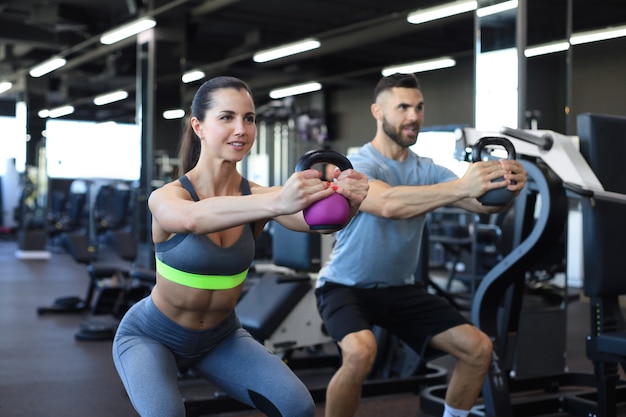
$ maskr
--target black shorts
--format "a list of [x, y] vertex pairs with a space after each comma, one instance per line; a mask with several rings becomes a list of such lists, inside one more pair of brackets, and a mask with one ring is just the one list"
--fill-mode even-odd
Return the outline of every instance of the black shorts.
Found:
[[321, 287], [316, 289], [317, 305], [328, 332], [335, 341], [341, 341], [347, 334], [371, 328], [375, 325], [382, 327], [397, 336], [417, 352], [422, 351], [425, 342], [433, 336], [458, 325], [470, 323], [465, 317], [444, 298], [430, 293], [421, 285], [410, 285], [398, 287], [364, 289], [327, 282]]

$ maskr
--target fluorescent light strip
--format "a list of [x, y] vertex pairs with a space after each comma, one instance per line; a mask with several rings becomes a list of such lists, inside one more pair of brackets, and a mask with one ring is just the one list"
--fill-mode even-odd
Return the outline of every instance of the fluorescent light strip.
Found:
[[510, 0], [512, 1], [507, 1], [493, 5], [477, 9], [476, 14], [479, 17], [483, 17], [495, 14], [514, 9], [518, 7], [518, 0]]
[[435, 7], [418, 10], [409, 14], [407, 18], [408, 23], [419, 24], [459, 14], [476, 10], [477, 6], [477, 1], [458, 1], [456, 2], [450, 3]]
[[411, 73], [422, 72], [444, 68], [452, 67], [456, 65], [456, 61], [454, 59], [447, 57], [442, 58], [405, 64], [384, 68], [381, 75], [386, 76], [396, 73], [403, 73], [407, 74]]
[[110, 45], [149, 29], [156, 26], [156, 21], [149, 18], [144, 18], [139, 20], [138, 20], [122, 26], [116, 29], [106, 32], [101, 36], [100, 41], [103, 44]]
[[185, 83], [190, 83], [201, 79], [205, 77], [206, 74], [203, 71], [199, 70], [192, 70], [182, 75], [182, 82]]
[[1, 94], [11, 89], [13, 85], [11, 82], [5, 81], [4, 82], [0, 82], [0, 94]]
[[57, 69], [62, 67], [67, 63], [66, 59], [59, 57], [54, 57], [32, 68], [29, 73], [33, 77], [40, 77]]
[[315, 49], [320, 47], [320, 41], [313, 39], [306, 39], [301, 41], [258, 52], [254, 54], [253, 59], [256, 62], [260, 63], [269, 61]]
[[95, 97], [93, 100], [94, 104], [99, 106], [126, 99], [129, 94], [125, 90], [116, 91]]
[[270, 98], [276, 99], [307, 93], [321, 90], [322, 87], [320, 83], [315, 82], [308, 83], [281, 88], [272, 90], [269, 94]]
[[169, 120], [176, 119], [180, 119], [184, 117], [186, 112], [182, 109], [171, 109], [169, 110], [165, 110], [162, 115], [164, 119]]
[[52, 109], [49, 110], [48, 117], [52, 118], [56, 118], [68, 115], [73, 113], [75, 109], [74, 108], [74, 107], [70, 105], [65, 105], [67, 106], [64, 106]]
[[552, 53], [567, 51], [571, 44], [567, 41], [561, 41], [559, 42], [555, 42], [543, 44], [526, 48], [524, 52], [524, 56], [528, 58]]
[[626, 36], [626, 26], [620, 26], [618, 27], [611, 27], [599, 30], [587, 31], [574, 34], [570, 37], [570, 44], [575, 45], [586, 43], [611, 39]]

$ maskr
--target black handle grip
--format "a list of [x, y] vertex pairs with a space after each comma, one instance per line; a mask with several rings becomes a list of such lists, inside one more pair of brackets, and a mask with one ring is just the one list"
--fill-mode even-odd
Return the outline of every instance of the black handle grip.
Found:
[[514, 145], [507, 138], [501, 137], [491, 136], [489, 137], [484, 137], [478, 140], [474, 145], [472, 149], [471, 158], [471, 162], [477, 162], [482, 160], [482, 155], [483, 151], [487, 146], [491, 145], [495, 145], [502, 146], [506, 150], [507, 154], [507, 159], [516, 159], [516, 151]]
[[310, 168], [317, 163], [328, 163], [337, 166], [341, 171], [353, 168], [351, 162], [343, 155], [337, 152], [329, 150], [312, 150], [303, 155], [296, 164], [295, 171], [302, 171]]

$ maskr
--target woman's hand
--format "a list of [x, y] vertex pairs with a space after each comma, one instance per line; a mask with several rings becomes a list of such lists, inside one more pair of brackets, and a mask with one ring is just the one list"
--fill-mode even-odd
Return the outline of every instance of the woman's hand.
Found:
[[290, 176], [281, 189], [278, 196], [278, 203], [283, 214], [293, 214], [306, 208], [315, 202], [331, 195], [334, 191], [332, 187], [332, 183], [320, 180], [321, 174], [318, 170], [312, 169], [308, 169], [302, 171], [296, 172]]
[[332, 177], [336, 180], [331, 185], [334, 190], [349, 200], [352, 210], [351, 209], [353, 217], [358, 211], [358, 209], [365, 198], [369, 189], [369, 183], [367, 175], [361, 173], [352, 169], [347, 169], [341, 172], [339, 168], [335, 168], [332, 173]]

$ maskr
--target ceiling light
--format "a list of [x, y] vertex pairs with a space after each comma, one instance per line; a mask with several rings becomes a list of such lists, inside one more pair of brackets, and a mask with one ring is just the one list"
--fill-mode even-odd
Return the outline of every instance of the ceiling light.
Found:
[[384, 68], [382, 71], [382, 76], [387, 76], [396, 73], [404, 73], [409, 74], [411, 73], [422, 72], [455, 66], [456, 64], [455, 60], [448, 57], [416, 62]]
[[307, 93], [321, 90], [322, 87], [320, 83], [316, 82], [312, 82], [308, 83], [302, 84], [271, 90], [269, 94], [270, 98], [277, 99], [295, 95]]
[[477, 1], [457, 1], [439, 6], [418, 10], [408, 15], [407, 20], [409, 23], [418, 24], [447, 17], [472, 11], [477, 8]]
[[176, 119], [180, 119], [184, 117], [186, 112], [182, 109], [171, 109], [169, 110], [165, 110], [162, 115], [164, 119], [169, 120]]
[[611, 27], [599, 30], [589, 31], [572, 34], [570, 38], [570, 43], [574, 45], [598, 41], [616, 38], [626, 36], [626, 26], [621, 26], [617, 27]]
[[52, 109], [49, 110], [48, 117], [52, 118], [56, 118], [68, 115], [73, 113], [75, 109], [74, 108], [74, 107], [70, 105], [65, 105], [67, 106], [64, 106]]
[[203, 71], [199, 70], [193, 70], [188, 72], [187, 72], [182, 75], [182, 82], [185, 83], [190, 83], [201, 79], [205, 77], [206, 74]]
[[62, 67], [67, 63], [66, 59], [59, 57], [54, 57], [32, 68], [29, 73], [33, 77], [40, 77], [57, 69]]
[[47, 109], [40, 109], [37, 114], [39, 118], [40, 118], [44, 119], [49, 117], [50, 111]]
[[479, 17], [483, 17], [504, 12], [505, 11], [515, 9], [518, 7], [518, 0], [510, 0], [512, 1], [507, 1], [493, 5], [477, 9], [476, 14]]
[[156, 25], [156, 21], [147, 17], [142, 19], [138, 20], [122, 26], [118, 28], [105, 33], [101, 36], [100, 41], [103, 44], [110, 45], [151, 28], [152, 28]]
[[126, 99], [129, 95], [127, 91], [122, 90], [118, 90], [113, 92], [98, 96], [93, 99], [93, 103], [99, 106]]
[[315, 49], [320, 47], [320, 42], [314, 39], [306, 39], [301, 41], [262, 51], [255, 53], [253, 57], [253, 60], [260, 63], [269, 61]]
[[13, 85], [12, 83], [7, 81], [2, 81], [4, 82], [0, 82], [0, 94], [1, 94], [11, 89]]
[[527, 58], [541, 55], [559, 52], [566, 51], [570, 48], [570, 44], [568, 41], [558, 41], [560, 42], [555, 42], [543, 44], [526, 48], [524, 54]]

